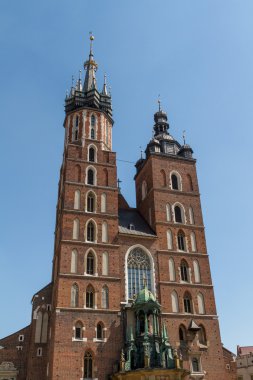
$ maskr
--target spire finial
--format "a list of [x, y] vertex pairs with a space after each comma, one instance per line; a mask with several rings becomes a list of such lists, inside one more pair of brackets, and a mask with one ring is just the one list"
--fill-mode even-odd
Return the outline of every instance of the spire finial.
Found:
[[161, 110], [161, 106], [160, 93], [158, 96], [158, 101], [159, 113]]
[[183, 138], [184, 146], [186, 143], [186, 132], [187, 131], [183, 130]]
[[93, 53], [93, 42], [95, 38], [92, 32], [92, 31], [89, 32], [90, 36], [90, 55], [94, 54]]
[[139, 146], [141, 155], [141, 159], [143, 159], [143, 151], [142, 146]]
[[107, 86], [107, 76], [105, 72], [104, 74], [104, 81], [102, 93], [104, 95], [108, 95]]

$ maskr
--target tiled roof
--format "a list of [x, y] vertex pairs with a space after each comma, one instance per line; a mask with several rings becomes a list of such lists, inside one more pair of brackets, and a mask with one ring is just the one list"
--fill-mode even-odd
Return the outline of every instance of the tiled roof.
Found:
[[[126, 234], [144, 236], [151, 237], [155, 238], [157, 236], [140, 214], [137, 210], [137, 209], [130, 208], [128, 209], [119, 209], [119, 232], [122, 233]], [[132, 230], [130, 227], [132, 224]]]
[[248, 346], [240, 347], [239, 345], [238, 350], [238, 354], [241, 355], [246, 355], [252, 353], [253, 353], [253, 346]]

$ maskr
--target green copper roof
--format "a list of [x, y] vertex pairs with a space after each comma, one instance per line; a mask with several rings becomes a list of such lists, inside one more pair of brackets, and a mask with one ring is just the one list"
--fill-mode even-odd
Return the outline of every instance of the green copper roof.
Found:
[[142, 304], [146, 303], [150, 301], [156, 302], [156, 300], [153, 294], [148, 290], [146, 286], [138, 293], [138, 294], [135, 301], [135, 305], [138, 304]]

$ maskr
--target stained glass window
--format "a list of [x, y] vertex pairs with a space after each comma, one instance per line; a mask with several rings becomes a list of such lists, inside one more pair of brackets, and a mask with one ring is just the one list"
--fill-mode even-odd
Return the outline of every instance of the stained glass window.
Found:
[[132, 299], [134, 295], [139, 293], [144, 287], [144, 282], [146, 282], [148, 290], [153, 291], [151, 281], [151, 272], [152, 274], [151, 267], [150, 259], [148, 256], [141, 248], [138, 247], [133, 249], [130, 253], [128, 257], [127, 263], [128, 269], [128, 298]]

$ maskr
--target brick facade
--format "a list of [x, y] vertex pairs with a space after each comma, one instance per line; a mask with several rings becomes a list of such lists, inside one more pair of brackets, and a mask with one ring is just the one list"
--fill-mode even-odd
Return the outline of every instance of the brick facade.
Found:
[[[113, 122], [109, 113], [87, 105], [66, 112], [64, 124], [65, 129], [64, 152], [60, 176], [57, 207], [52, 282], [33, 297], [33, 308], [31, 325], [17, 333], [0, 341], [0, 345], [8, 348], [0, 350], [0, 362], [11, 360], [19, 370], [16, 380], [74, 380], [86, 378], [84, 367], [84, 357], [87, 352], [92, 356], [92, 379], [107, 380], [111, 374], [118, 370], [119, 360], [125, 337], [123, 308], [129, 301], [127, 285], [127, 255], [136, 246], [147, 252], [152, 264], [152, 290], [162, 306], [161, 322], [167, 326], [171, 343], [184, 360], [184, 367], [192, 372], [190, 379], [226, 380], [235, 378], [228, 374], [225, 365], [229, 359], [224, 360], [205, 238], [195, 159], [163, 154], [147, 154], [146, 159], [136, 164], [137, 172], [135, 179], [137, 208], [131, 209], [117, 187], [116, 155], [112, 150], [112, 130]], [[133, 220], [133, 230], [130, 225], [122, 226], [119, 210], [128, 218], [135, 212], [147, 232], [140, 231]], [[175, 207], [179, 204], [184, 215], [182, 222], [175, 222]], [[171, 176], [175, 172], [180, 178], [180, 189], [173, 189]], [[199, 361], [199, 373], [193, 373], [190, 360], [196, 356]], [[178, 297], [178, 310], [173, 310], [171, 295], [174, 291]], [[185, 293], [190, 294], [191, 311], [185, 312]], [[181, 271], [182, 259], [187, 266], [187, 281], [183, 281]], [[22, 351], [16, 348], [19, 334], [25, 335]], [[185, 249], [179, 249], [178, 232], [183, 233]], [[170, 278], [169, 260], [173, 260], [175, 269], [174, 278]], [[193, 322], [204, 331], [201, 339], [199, 330], [189, 328]], [[204, 301], [204, 310], [200, 311], [198, 300], [199, 293]], [[168, 246], [167, 230], [171, 230], [171, 247]], [[179, 335], [180, 327], [186, 333], [183, 340]], [[196, 265], [199, 269], [199, 281], [196, 280]], [[142, 187], [146, 180], [146, 193], [144, 197]], [[102, 334], [98, 339], [98, 330], [101, 326]], [[168, 218], [166, 204], [170, 207]], [[191, 238], [194, 232], [195, 242]]]

